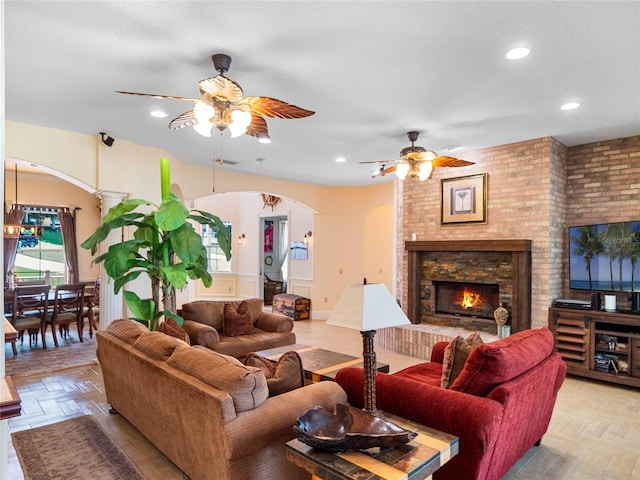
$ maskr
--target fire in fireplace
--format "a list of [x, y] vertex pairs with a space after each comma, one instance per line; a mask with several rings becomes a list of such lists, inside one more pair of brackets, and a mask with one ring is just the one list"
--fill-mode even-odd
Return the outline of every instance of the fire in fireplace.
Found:
[[496, 308], [500, 306], [499, 295], [499, 284], [492, 284], [434, 281], [436, 302], [435, 301], [436, 313], [442, 313], [488, 319], [493, 320], [493, 313]]

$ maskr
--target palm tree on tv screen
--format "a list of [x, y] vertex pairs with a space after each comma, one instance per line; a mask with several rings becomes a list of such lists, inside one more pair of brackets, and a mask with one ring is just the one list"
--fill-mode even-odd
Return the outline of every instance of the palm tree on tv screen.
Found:
[[595, 225], [589, 225], [578, 228], [579, 235], [571, 237], [576, 245], [572, 253], [583, 257], [585, 261], [589, 280], [589, 289], [593, 291], [591, 268], [591, 261], [598, 255], [604, 251], [603, 234], [599, 231]]

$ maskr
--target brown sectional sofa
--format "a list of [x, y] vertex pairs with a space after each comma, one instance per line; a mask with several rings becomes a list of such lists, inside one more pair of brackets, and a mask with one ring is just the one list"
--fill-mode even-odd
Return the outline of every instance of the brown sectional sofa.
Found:
[[182, 341], [159, 332], [151, 332], [136, 321], [115, 320], [106, 330], [97, 332], [98, 358], [103, 374], [108, 403], [134, 426], [187, 475], [194, 480], [279, 480], [309, 479], [309, 474], [286, 460], [284, 444], [295, 436], [292, 429], [297, 418], [313, 407], [321, 405], [330, 410], [338, 403], [346, 403], [346, 394], [336, 382], [320, 382], [269, 398], [265, 376], [261, 370], [243, 365], [235, 358], [215, 352], [201, 346], [190, 346]]
[[[192, 345], [201, 345], [217, 352], [238, 358], [242, 358], [249, 353], [296, 343], [296, 337], [292, 330], [294, 325], [293, 320], [285, 315], [263, 311], [263, 300], [259, 298], [254, 298], [243, 300], [197, 300], [183, 304], [179, 312], [184, 319], [183, 327], [189, 335]], [[242, 301], [247, 302], [251, 316], [251, 320], [256, 330], [252, 333], [238, 336], [225, 336], [223, 332], [223, 313], [225, 304], [231, 304], [236, 310]]]

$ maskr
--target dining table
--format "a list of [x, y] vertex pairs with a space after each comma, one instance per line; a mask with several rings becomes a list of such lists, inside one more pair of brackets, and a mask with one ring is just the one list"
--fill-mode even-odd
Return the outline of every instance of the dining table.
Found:
[[[42, 286], [33, 286], [18, 286], [14, 289], [8, 288], [4, 288], [5, 320], [11, 314], [15, 305], [13, 298], [20, 295], [33, 296]], [[55, 304], [56, 292], [55, 287], [51, 287], [45, 301], [44, 297], [41, 302], [30, 305], [35, 309], [40, 309], [44, 308], [46, 303], [47, 312], [41, 317], [41, 325], [40, 329], [44, 329], [48, 316], [53, 313]], [[92, 310], [95, 300], [95, 292], [91, 289], [83, 294], [83, 305], [88, 307], [85, 314], [88, 319], [90, 339], [93, 337], [93, 331], [98, 329], [97, 328]], [[22, 332], [17, 332], [18, 338], [22, 338]], [[79, 338], [82, 334], [83, 328], [78, 332]], [[16, 354], [15, 344], [13, 342], [14, 354]], [[29, 331], [30, 335], [33, 332]], [[9, 320], [9, 323], [13, 327]]]

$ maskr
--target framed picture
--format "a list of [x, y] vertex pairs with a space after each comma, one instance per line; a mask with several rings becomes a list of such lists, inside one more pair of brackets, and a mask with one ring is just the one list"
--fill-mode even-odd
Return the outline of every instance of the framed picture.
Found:
[[441, 179], [441, 224], [482, 223], [487, 223], [486, 210], [487, 190], [486, 186], [487, 180], [487, 173], [446, 179]]

